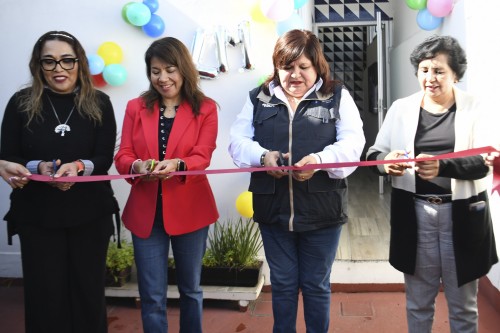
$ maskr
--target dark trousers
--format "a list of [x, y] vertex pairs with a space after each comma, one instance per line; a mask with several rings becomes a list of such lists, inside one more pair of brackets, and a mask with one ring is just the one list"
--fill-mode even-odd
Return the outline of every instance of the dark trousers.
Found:
[[111, 216], [75, 227], [65, 228], [48, 228], [29, 225], [23, 225], [18, 228], [21, 247], [24, 288], [25, 312], [25, 327], [26, 333], [83, 333], [107, 333], [107, 321], [104, 291], [105, 260], [110, 237], [113, 232], [113, 221]]

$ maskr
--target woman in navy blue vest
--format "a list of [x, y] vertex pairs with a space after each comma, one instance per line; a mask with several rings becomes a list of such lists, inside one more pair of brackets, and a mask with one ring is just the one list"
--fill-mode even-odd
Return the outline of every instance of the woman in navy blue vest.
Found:
[[[359, 161], [365, 142], [359, 111], [349, 93], [340, 82], [331, 80], [329, 67], [316, 36], [307, 30], [292, 30], [281, 36], [275, 46], [273, 56], [274, 71], [263, 85], [251, 91], [241, 112], [232, 126], [229, 150], [235, 164], [240, 167], [277, 166], [281, 164], [300, 167], [310, 164]], [[274, 322], [274, 332], [295, 332], [299, 290], [302, 292], [307, 332], [327, 332], [329, 325], [330, 299], [330, 275], [337, 248], [342, 225], [347, 222], [347, 185], [345, 178], [353, 172], [356, 168], [318, 168], [291, 172], [278, 170], [252, 173], [249, 189], [253, 194], [254, 220], [259, 224], [267, 261], [270, 267]]]

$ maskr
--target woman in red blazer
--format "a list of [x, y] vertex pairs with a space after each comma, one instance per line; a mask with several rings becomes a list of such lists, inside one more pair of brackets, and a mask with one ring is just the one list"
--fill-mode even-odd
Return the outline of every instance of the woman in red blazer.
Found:
[[199, 76], [186, 45], [174, 38], [168, 37], [154, 41], [146, 52], [145, 58], [150, 86], [141, 96], [128, 102], [123, 125], [120, 148], [115, 158], [116, 168], [120, 174], [144, 174], [128, 181], [132, 186], [122, 217], [125, 225], [132, 233], [136, 262], [144, 332], [166, 333], [169, 327], [166, 318], [166, 298], [168, 255], [171, 244], [176, 266], [178, 286], [180, 294], [180, 322], [181, 332], [202, 332], [201, 324], [203, 295], [200, 286], [201, 262], [205, 251], [209, 225], [215, 222], [219, 217], [211, 188], [206, 175], [171, 176], [171, 171], [202, 170], [208, 168], [216, 143], [218, 123], [216, 102], [202, 94], [198, 85]]

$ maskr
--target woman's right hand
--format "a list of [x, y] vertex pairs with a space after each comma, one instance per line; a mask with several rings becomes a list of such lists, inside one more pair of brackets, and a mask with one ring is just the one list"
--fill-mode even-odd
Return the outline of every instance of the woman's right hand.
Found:
[[[280, 153], [277, 151], [271, 151], [267, 152], [264, 158], [264, 166], [267, 167], [279, 167], [278, 162], [280, 159]], [[275, 178], [279, 179], [283, 177], [284, 176], [288, 175], [288, 171], [278, 170], [270, 170], [266, 172], [268, 174]], [[282, 154], [282, 156], [283, 160], [287, 160], [289, 157], [289, 153], [285, 153], [287, 154]]]
[[141, 174], [145, 175], [140, 177], [142, 181], [151, 181], [158, 180], [157, 176], [151, 174], [155, 167], [156, 163], [157, 162], [153, 159], [150, 159], [146, 160], [136, 160], [133, 164], [132, 168], [134, 173]]
[[[38, 166], [38, 172], [42, 175], [46, 175], [50, 176], [54, 178], [56, 175], [56, 173], [61, 165], [61, 159], [56, 160], [51, 162], [45, 161], [40, 162]], [[53, 187], [57, 188], [62, 191], [66, 191], [70, 189], [75, 183], [69, 182], [63, 182], [59, 181], [57, 182], [53, 181], [49, 181], [48, 184]], [[65, 163], [65, 167], [59, 170], [60, 172], [56, 178], [63, 179], [63, 176], [76, 176], [77, 174], [76, 167], [73, 167], [73, 172], [69, 173], [67, 169], [69, 169]], [[73, 166], [73, 163], [70, 164]]]
[[[384, 169], [386, 173], [392, 176], [400, 176], [404, 175], [406, 169], [411, 168], [413, 164], [406, 162], [402, 162], [400, 163], [396, 163], [384, 164]], [[386, 155], [385, 160], [389, 160], [408, 159], [408, 152], [404, 150], [395, 150]]]
[[27, 177], [31, 175], [29, 171], [25, 167], [20, 164], [8, 161], [0, 160], [0, 175], [13, 189], [18, 188], [22, 189], [29, 181]]

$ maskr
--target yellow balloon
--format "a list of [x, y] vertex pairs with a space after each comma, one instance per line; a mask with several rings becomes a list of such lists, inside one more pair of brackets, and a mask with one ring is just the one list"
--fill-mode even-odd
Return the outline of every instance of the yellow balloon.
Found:
[[261, 9], [260, 2], [261, 1], [257, 1], [250, 9], [250, 15], [253, 21], [261, 23], [267, 23], [272, 22], [272, 20], [266, 17], [262, 11]]
[[250, 218], [253, 217], [253, 213], [252, 192], [246, 191], [244, 191], [237, 197], [236, 202], [236, 208], [240, 214], [241, 215], [246, 218]]
[[104, 60], [105, 64], [105, 65], [114, 64], [120, 64], [123, 58], [123, 53], [121, 47], [117, 44], [113, 42], [104, 42], [104, 43], [100, 45], [97, 51], [97, 54]]

